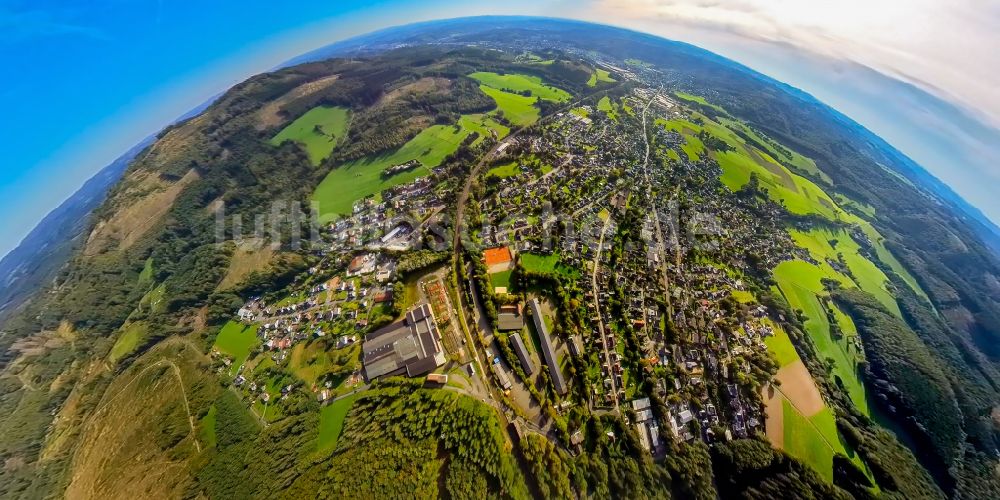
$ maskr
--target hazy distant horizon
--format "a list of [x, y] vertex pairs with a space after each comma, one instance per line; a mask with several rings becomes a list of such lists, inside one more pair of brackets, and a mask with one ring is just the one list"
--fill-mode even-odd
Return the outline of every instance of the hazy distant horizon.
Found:
[[[0, 169], [0, 206], [9, 217], [0, 234], [0, 255], [5, 256], [52, 210], [61, 204], [88, 179], [141, 140], [239, 81], [322, 46], [383, 28], [429, 20], [479, 14], [518, 14], [547, 16], [573, 14], [565, 2], [512, 2], [490, 9], [444, 1], [419, 2], [401, 0], [370, 7], [357, 2], [309, 8], [290, 14], [257, 1], [207, 4], [198, 19], [164, 5], [97, 6], [87, 12], [66, 14], [44, 8], [0, 11], [0, 20], [20, 28], [0, 37], [0, 54], [7, 56], [16, 77], [0, 95], [9, 117], [0, 128], [8, 142], [7, 162]], [[1000, 185], [1000, 132], [967, 114], [956, 105], [860, 63], [821, 56], [784, 43], [744, 39], [722, 30], [613, 19], [587, 19], [587, 11], [577, 10], [572, 18], [633, 29], [685, 42], [713, 51], [808, 93], [865, 126], [923, 166], [996, 223], [1000, 223], [1000, 203], [989, 186]]]

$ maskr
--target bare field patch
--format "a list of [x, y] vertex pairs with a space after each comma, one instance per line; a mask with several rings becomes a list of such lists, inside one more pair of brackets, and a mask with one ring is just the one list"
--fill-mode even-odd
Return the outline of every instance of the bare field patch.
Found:
[[800, 359], [779, 370], [775, 378], [781, 383], [780, 392], [784, 394], [796, 409], [808, 418], [822, 411], [825, 405], [821, 395], [805, 365]]
[[773, 386], [768, 383], [762, 390], [762, 396], [765, 406], [765, 432], [767, 437], [775, 448], [782, 449], [784, 445], [784, 414], [782, 401], [783, 397], [779, 391]]
[[413, 82], [403, 85], [384, 94], [375, 104], [371, 109], [376, 109], [388, 105], [397, 100], [409, 97], [414, 95], [425, 94], [446, 93], [450, 91], [452, 85], [452, 81], [446, 78], [438, 77], [424, 77]]
[[128, 206], [119, 210], [109, 219], [98, 224], [90, 236], [84, 249], [84, 255], [93, 256], [111, 247], [122, 249], [130, 247], [168, 213], [176, 199], [185, 187], [199, 178], [199, 174], [192, 168], [180, 180], [170, 183], [152, 175], [145, 178], [139, 186], [147, 193]]
[[237, 285], [253, 272], [265, 269], [271, 261], [275, 253], [270, 244], [265, 244], [262, 240], [252, 239], [238, 245], [232, 256], [230, 264], [225, 275], [216, 289], [225, 290]]
[[180, 153], [187, 147], [194, 143], [194, 139], [208, 122], [208, 117], [206, 113], [202, 113], [197, 116], [178, 126], [171, 129], [154, 143], [147, 153], [137, 160], [144, 162], [150, 160], [155, 164], [165, 163], [167, 157]]

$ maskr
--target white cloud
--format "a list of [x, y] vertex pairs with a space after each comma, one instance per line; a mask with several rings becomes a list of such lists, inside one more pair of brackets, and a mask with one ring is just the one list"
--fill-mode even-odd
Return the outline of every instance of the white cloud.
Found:
[[622, 24], [655, 23], [723, 30], [749, 38], [786, 43], [823, 55], [859, 63], [913, 84], [939, 97], [960, 106], [974, 116], [1000, 129], [1000, 37], [1000, 3], [993, 0], [717, 0], [594, 0], [588, 18], [615, 19]]

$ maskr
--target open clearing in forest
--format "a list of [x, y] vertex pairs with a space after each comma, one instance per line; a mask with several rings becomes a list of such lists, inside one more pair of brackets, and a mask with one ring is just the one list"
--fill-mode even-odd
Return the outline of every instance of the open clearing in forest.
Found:
[[591, 87], [596, 87], [598, 83], [612, 83], [616, 81], [616, 80], [610, 77], [610, 73], [606, 70], [598, 68], [595, 68], [595, 71], [591, 75], [589, 81], [588, 79], [587, 85]]
[[540, 77], [515, 73], [501, 74], [486, 72], [475, 72], [468, 76], [484, 85], [498, 90], [518, 92], [530, 92], [530, 96], [550, 101], [563, 102], [568, 101], [572, 96], [566, 91], [544, 83]]
[[258, 344], [257, 331], [257, 325], [247, 326], [235, 321], [229, 321], [223, 326], [216, 339], [214, 346], [219, 352], [234, 358], [230, 373], [235, 374], [240, 366], [246, 361], [254, 347]]
[[[319, 219], [322, 224], [335, 219], [339, 216], [351, 214], [355, 202], [364, 198], [378, 195], [385, 189], [409, 182], [430, 173], [430, 169], [441, 164], [445, 157], [455, 152], [463, 141], [473, 132], [484, 133], [494, 130], [501, 139], [510, 130], [483, 114], [463, 115], [456, 125], [434, 125], [423, 130], [412, 139], [396, 150], [366, 157], [336, 166], [320, 183], [312, 197], [319, 205]], [[416, 167], [385, 178], [381, 173], [387, 168], [406, 163], [413, 160], [420, 162]]]
[[[508, 74], [500, 74], [489, 72], [475, 72], [468, 76], [480, 82], [480, 89], [497, 103], [497, 107], [511, 123], [521, 126], [529, 125], [537, 121], [540, 116], [540, 111], [534, 104], [539, 99], [557, 102], [565, 102], [571, 99], [571, 94], [559, 88], [546, 84], [537, 76], [512, 73]], [[522, 91], [531, 95], [521, 95]]]
[[534, 104], [538, 97], [529, 97], [507, 92], [484, 85], [480, 85], [481, 90], [495, 101], [498, 108], [511, 123], [521, 126], [529, 125], [537, 121], [540, 116], [540, 111]]
[[311, 109], [287, 126], [271, 139], [271, 144], [278, 145], [288, 140], [298, 143], [304, 147], [312, 164], [318, 165], [329, 156], [346, 133], [349, 120], [349, 109], [342, 107], [319, 106]]
[[609, 97], [605, 95], [598, 101], [597, 105], [597, 109], [603, 112], [607, 115], [610, 120], [617, 121], [618, 119], [617, 106], [613, 103]]
[[148, 326], [145, 322], [140, 321], [128, 324], [112, 348], [110, 354], [110, 361], [115, 362], [132, 353], [146, 334]]
[[359, 394], [355, 393], [337, 400], [322, 408], [320, 415], [319, 430], [318, 434], [317, 447], [320, 451], [329, 449], [336, 445], [336, 443], [343, 429], [346, 418]]

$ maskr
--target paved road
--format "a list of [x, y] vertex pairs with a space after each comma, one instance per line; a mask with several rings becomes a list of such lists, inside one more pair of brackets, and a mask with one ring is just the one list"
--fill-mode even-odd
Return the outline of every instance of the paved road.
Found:
[[605, 354], [605, 361], [609, 368], [609, 377], [611, 381], [611, 387], [612, 397], [616, 411], [620, 411], [617, 386], [611, 363], [610, 350], [607, 345], [606, 336], [599, 297], [599, 290], [597, 276], [600, 266], [601, 256], [606, 233], [610, 224], [611, 217], [607, 217], [604, 222], [593, 262], [591, 277], [592, 292], [594, 297], [593, 299], [598, 321], [598, 329], [602, 346]]
[[660, 264], [662, 279], [667, 307], [669, 315], [673, 313], [673, 307], [671, 301], [670, 284], [667, 267], [666, 244], [658, 214], [652, 194], [652, 181], [649, 172], [650, 141], [647, 131], [647, 112], [653, 101], [651, 99], [643, 109], [642, 115], [643, 135], [645, 146], [645, 153], [643, 163], [643, 170], [647, 188], [647, 192], [648, 198], [652, 206], [651, 211], [656, 231], [657, 243], [657, 252], [660, 257]]

